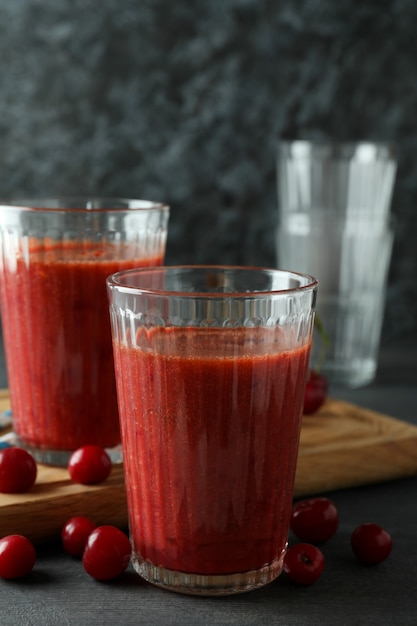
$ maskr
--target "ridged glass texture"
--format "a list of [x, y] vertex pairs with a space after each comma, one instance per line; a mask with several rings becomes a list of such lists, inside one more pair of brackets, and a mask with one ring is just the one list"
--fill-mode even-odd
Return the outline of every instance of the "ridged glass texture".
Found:
[[105, 281], [108, 275], [118, 270], [146, 265], [161, 265], [164, 256], [169, 210], [165, 205], [135, 200], [86, 198], [64, 198], [60, 199], [17, 201], [0, 207], [0, 287], [2, 320], [13, 421], [13, 430], [17, 443], [29, 449], [39, 461], [65, 466], [71, 452], [82, 445], [97, 444], [111, 451], [114, 460], [121, 460], [121, 451], [111, 337]]
[[385, 301], [385, 292], [394, 236], [394, 223], [390, 211], [397, 165], [395, 146], [366, 142], [338, 144], [302, 141], [283, 141], [279, 146], [277, 163], [279, 214], [276, 242], [277, 260], [279, 267], [315, 274], [320, 283], [320, 296], [317, 313], [329, 339], [325, 345], [319, 335], [314, 336], [312, 363], [334, 384], [357, 387], [367, 384], [375, 378]]
[[281, 573], [286, 546], [299, 439], [301, 415], [313, 324], [317, 284], [313, 278], [274, 270], [228, 267], [173, 267], [117, 273], [108, 280], [108, 285], [125, 468], [134, 568], [148, 581], [177, 592], [206, 595], [239, 593], [265, 585]]

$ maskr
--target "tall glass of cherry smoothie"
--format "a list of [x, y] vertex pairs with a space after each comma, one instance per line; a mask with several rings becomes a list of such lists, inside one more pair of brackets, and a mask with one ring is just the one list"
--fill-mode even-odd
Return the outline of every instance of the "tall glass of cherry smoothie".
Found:
[[119, 425], [110, 323], [107, 307], [106, 278], [115, 271], [135, 267], [161, 265], [165, 252], [169, 209], [167, 205], [138, 200], [87, 198], [63, 198], [46, 200], [14, 201], [0, 207], [0, 284], [1, 312], [12, 413], [13, 436], [17, 444], [30, 450], [39, 462], [65, 466], [71, 452], [85, 444], [96, 444], [109, 450], [114, 461], [121, 461], [120, 429]]
[[165, 588], [184, 593], [210, 595], [238, 593], [261, 587], [280, 575], [286, 548], [299, 440], [301, 418], [312, 333], [318, 281], [309, 276], [272, 269], [214, 266], [174, 266], [118, 272], [107, 280], [124, 459], [133, 565], [138, 573], [148, 581]]

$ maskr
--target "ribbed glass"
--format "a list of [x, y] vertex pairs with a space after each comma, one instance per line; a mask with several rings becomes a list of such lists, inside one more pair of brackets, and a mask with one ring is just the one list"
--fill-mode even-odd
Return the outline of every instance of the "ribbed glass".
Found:
[[135, 200], [87, 198], [63, 198], [57, 199], [18, 201], [0, 207], [0, 287], [2, 319], [14, 434], [17, 443], [31, 450], [37, 459], [46, 463], [65, 465], [71, 452], [84, 444], [97, 444], [112, 451], [113, 460], [121, 460], [120, 439], [110, 326], [107, 309], [106, 278], [116, 270], [147, 265], [160, 265], [164, 258], [169, 210], [165, 205]]
[[120, 272], [107, 279], [120, 413], [134, 568], [148, 581], [178, 592], [209, 595], [245, 592], [270, 582], [281, 573], [287, 540], [303, 402], [315, 308], [317, 284], [312, 277], [274, 270], [230, 267], [168, 267]]

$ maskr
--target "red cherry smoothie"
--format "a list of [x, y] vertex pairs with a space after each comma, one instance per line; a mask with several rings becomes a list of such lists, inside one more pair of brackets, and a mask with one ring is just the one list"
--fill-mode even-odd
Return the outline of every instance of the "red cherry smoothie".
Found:
[[[111, 245], [101, 246], [72, 243], [30, 248], [30, 263], [22, 257], [17, 258], [15, 265], [4, 266], [1, 284], [3, 330], [13, 417], [13, 428], [22, 441], [37, 448], [56, 450], [73, 450], [82, 445], [93, 443], [106, 447], [117, 446], [120, 440], [110, 325], [105, 281], [107, 276], [119, 270], [136, 266], [161, 265], [162, 259], [125, 258], [121, 260], [113, 260], [116, 255], [123, 256], [118, 245], [117, 252], [112, 251]], [[124, 256], [128, 257], [130, 252], [126, 249]]]
[[[250, 328], [228, 329], [158, 328], [138, 331], [135, 346], [127, 346], [114, 339], [115, 359], [129, 509], [129, 524], [135, 552], [144, 560], [170, 570], [203, 574], [226, 574], [256, 569], [282, 558], [286, 545], [299, 439], [303, 398], [310, 348], [310, 344], [291, 350], [277, 347], [284, 336], [281, 329]], [[271, 340], [267, 333], [275, 333], [274, 346], [271, 351]]]

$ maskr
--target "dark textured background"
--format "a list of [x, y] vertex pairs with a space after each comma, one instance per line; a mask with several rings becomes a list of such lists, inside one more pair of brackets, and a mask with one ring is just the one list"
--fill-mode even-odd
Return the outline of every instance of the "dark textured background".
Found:
[[221, 262], [275, 265], [274, 234], [276, 219], [276, 144], [279, 137], [390, 140], [398, 142], [400, 163], [392, 210], [398, 215], [397, 239], [390, 273], [384, 335], [417, 331], [417, 258], [416, 245], [417, 157], [417, 2], [413, 0], [181, 0], [1, 0], [0, 11], [0, 196], [79, 194], [116, 195], [167, 201], [172, 207], [167, 262]]

